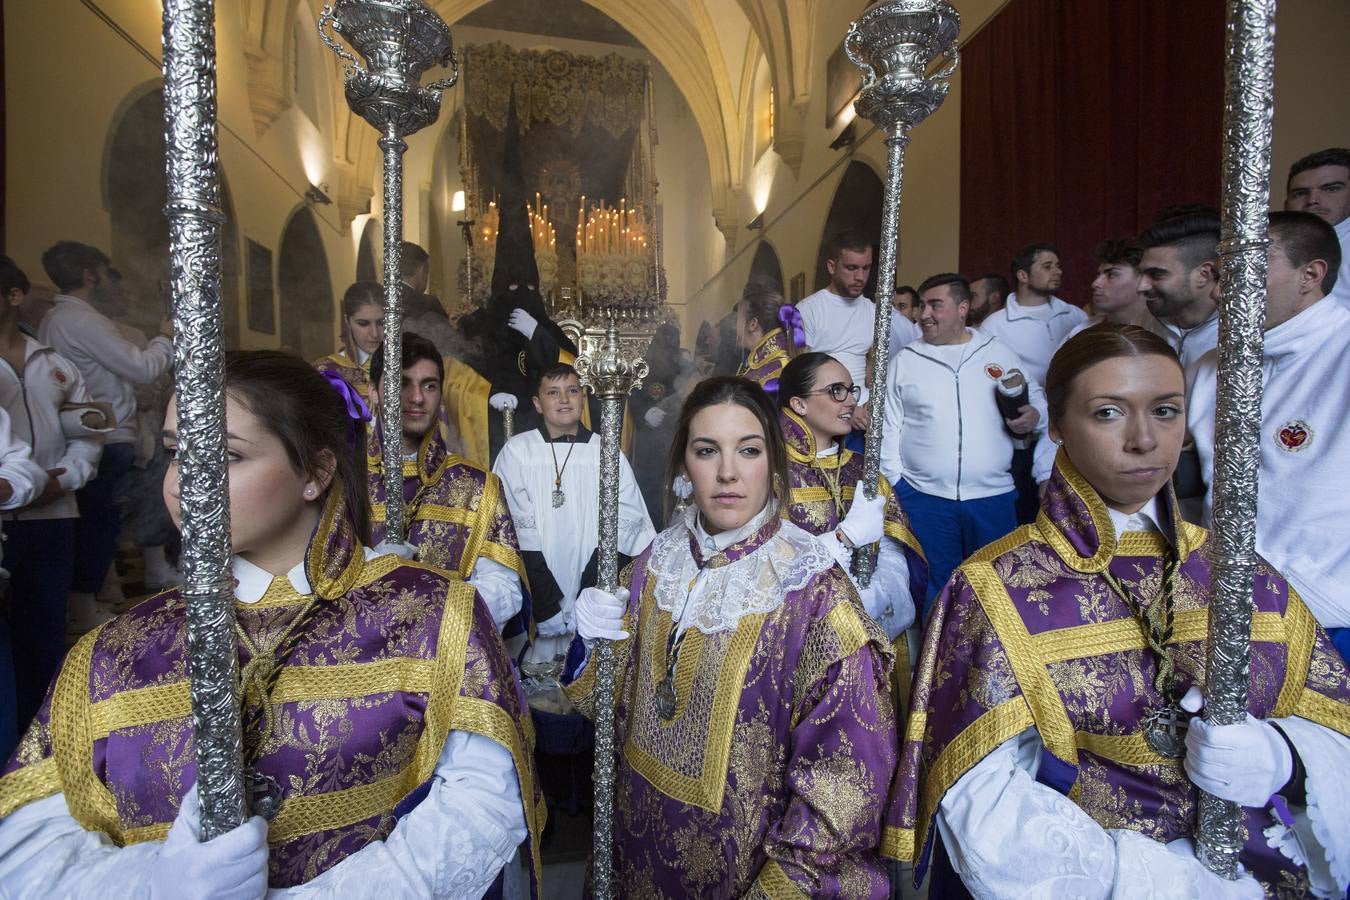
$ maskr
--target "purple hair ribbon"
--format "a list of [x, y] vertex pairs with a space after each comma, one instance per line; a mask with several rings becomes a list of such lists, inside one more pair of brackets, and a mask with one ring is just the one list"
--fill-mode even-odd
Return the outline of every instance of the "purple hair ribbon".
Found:
[[338, 374], [331, 372], [322, 372], [323, 376], [343, 399], [346, 405], [348, 415], [352, 420], [362, 422], [369, 422], [373, 419], [370, 410], [361, 395], [344, 379]]
[[791, 345], [791, 349], [795, 350], [805, 346], [806, 342], [802, 317], [798, 309], [790, 304], [783, 304], [778, 310], [778, 318], [783, 327], [787, 331]]

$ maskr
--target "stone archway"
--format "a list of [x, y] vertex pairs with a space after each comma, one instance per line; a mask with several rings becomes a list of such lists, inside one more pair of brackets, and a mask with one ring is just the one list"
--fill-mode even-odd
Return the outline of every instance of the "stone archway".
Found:
[[311, 360], [332, 352], [334, 339], [334, 306], [329, 265], [315, 218], [308, 206], [298, 209], [290, 218], [282, 234], [278, 257], [277, 280], [280, 299], [280, 330], [282, 347]]
[[363, 228], [358, 248], [355, 270], [355, 281], [382, 281], [379, 261], [379, 249], [382, 238], [381, 225], [377, 219], [369, 218]]
[[747, 284], [757, 281], [774, 285], [781, 294], [785, 288], [781, 263], [775, 250], [769, 242], [761, 239], [753, 258]]
[[[884, 186], [881, 179], [869, 165], [854, 159], [848, 165], [838, 185], [827, 218], [820, 245], [813, 290], [819, 290], [829, 285], [829, 276], [825, 266], [829, 244], [835, 235], [846, 229], [855, 229], [868, 236], [873, 241], [874, 251], [879, 240]], [[875, 263], [866, 290], [866, 296], [875, 297], [876, 269]]]
[[[167, 195], [165, 164], [163, 93], [159, 85], [139, 88], [140, 96], [129, 97], [110, 129], [104, 168], [104, 194], [111, 225], [111, 245], [105, 248], [122, 273], [130, 306], [124, 321], [152, 335], [157, 333], [160, 321], [169, 312], [169, 227], [164, 211]], [[221, 232], [222, 300], [226, 348], [237, 347], [239, 334], [240, 258], [239, 235], [228, 186], [221, 172], [221, 207], [227, 218]]]

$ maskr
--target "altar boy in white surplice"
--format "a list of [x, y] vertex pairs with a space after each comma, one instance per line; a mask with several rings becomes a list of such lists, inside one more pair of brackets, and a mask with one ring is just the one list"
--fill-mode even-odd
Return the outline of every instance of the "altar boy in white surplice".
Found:
[[[576, 627], [573, 606], [579, 591], [596, 583], [598, 560], [600, 437], [580, 424], [585, 397], [575, 369], [561, 363], [540, 373], [532, 403], [545, 421], [541, 427], [515, 436], [505, 444], [492, 469], [502, 481], [524, 560], [538, 633], [527, 659], [532, 662], [547, 662], [564, 657]], [[656, 534], [627, 459], [620, 455], [619, 553], [634, 558], [648, 546]]]

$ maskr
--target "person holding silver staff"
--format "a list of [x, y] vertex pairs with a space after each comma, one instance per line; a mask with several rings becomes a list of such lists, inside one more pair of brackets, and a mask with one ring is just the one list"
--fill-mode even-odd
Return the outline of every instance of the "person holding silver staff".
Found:
[[[7, 896], [115, 896], [247, 898], [293, 893], [320, 897], [477, 896], [487, 891], [524, 842], [538, 886], [537, 838], [542, 824], [523, 697], [488, 610], [472, 586], [436, 569], [370, 551], [362, 449], [368, 412], [358, 395], [337, 376], [321, 376], [296, 356], [263, 350], [227, 356], [224, 376], [237, 645], [240, 660], [245, 781], [255, 816], [213, 840], [200, 843], [183, 593], [177, 588], [157, 595], [88, 635], [71, 651], [41, 711], [0, 778], [0, 878]], [[180, 521], [177, 462], [165, 479], [165, 502]], [[173, 453], [183, 426], [171, 404], [163, 442]]]
[[[888, 813], [888, 832], [916, 863], [916, 878], [932, 863], [933, 896], [978, 896], [1184, 897], [1343, 896], [1350, 881], [1350, 822], [1344, 815], [1350, 766], [1350, 672], [1295, 590], [1263, 560], [1256, 566], [1247, 719], [1238, 725], [1212, 725], [1197, 716], [1206, 682], [1206, 648], [1214, 586], [1210, 532], [1181, 520], [1171, 482], [1185, 434], [1184, 379], [1178, 357], [1161, 337], [1135, 326], [1107, 323], [1074, 335], [1053, 357], [1046, 380], [1051, 438], [1061, 445], [1039, 519], [966, 559], [936, 602], [925, 634], [897, 783], [904, 804]], [[1242, 806], [1246, 837], [1240, 859], [1247, 872], [1232, 882], [1210, 872], [1194, 854], [1200, 791]]]
[[322, 373], [331, 372], [339, 375], [364, 396], [372, 391], [370, 372], [370, 359], [383, 343], [385, 319], [383, 305], [383, 287], [375, 281], [359, 281], [352, 284], [344, 294], [342, 302], [342, 347], [333, 353], [314, 361], [314, 367]]
[[623, 894], [654, 897], [831, 896], [886, 898], [890, 887], [878, 851], [882, 809], [894, 772], [897, 741], [887, 683], [892, 663], [888, 637], [864, 612], [850, 579], [815, 537], [782, 518], [787, 486], [786, 454], [775, 408], [761, 387], [746, 379], [719, 375], [695, 386], [682, 409], [666, 473], [691, 482], [694, 502], [635, 562], [616, 594], [588, 587], [575, 606], [579, 638], [571, 647], [567, 694], [585, 715], [594, 714], [597, 677], [590, 656], [596, 639], [614, 641], [616, 763], [614, 877]]

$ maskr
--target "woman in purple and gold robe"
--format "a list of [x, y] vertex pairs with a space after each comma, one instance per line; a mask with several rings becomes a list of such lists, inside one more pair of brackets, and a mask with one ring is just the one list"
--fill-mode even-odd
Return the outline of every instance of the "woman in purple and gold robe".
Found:
[[593, 714], [594, 667], [585, 664], [591, 641], [602, 638], [616, 641], [616, 816], [615, 877], [625, 895], [652, 898], [821, 896], [886, 898], [887, 872], [877, 852], [884, 800], [893, 776], [897, 745], [887, 683], [891, 662], [887, 637], [863, 610], [849, 578], [816, 539], [779, 515], [786, 460], [775, 411], [762, 389], [743, 378], [715, 377], [696, 386], [682, 409], [669, 474], [683, 474], [693, 483], [694, 503], [632, 566], [617, 596], [588, 587], [577, 602], [578, 631], [569, 668], [583, 667], [567, 692], [584, 714]]
[[[779, 378], [778, 406], [787, 450], [790, 491], [786, 517], [796, 525], [821, 538], [847, 572], [856, 545], [844, 524], [858, 504], [856, 490], [863, 477], [863, 457], [840, 444], [851, 431], [850, 421], [859, 396], [846, 367], [825, 353], [809, 352], [791, 360]], [[879, 534], [866, 534], [862, 542], [877, 544], [877, 565], [869, 586], [859, 590], [863, 605], [894, 642], [915, 620], [915, 597], [924, 597], [927, 580], [927, 562], [888, 480], [879, 478], [877, 504], [881, 512]], [[908, 652], [908, 641], [896, 645], [897, 654]]]
[[383, 288], [377, 281], [359, 281], [352, 284], [344, 294], [342, 305], [343, 320], [341, 349], [315, 361], [314, 366], [321, 374], [337, 374], [363, 397], [368, 397], [371, 389], [370, 366], [371, 357], [382, 344], [384, 333]]
[[[1134, 326], [1100, 325], [1069, 339], [1051, 362], [1046, 384], [1052, 437], [1061, 445], [1038, 520], [966, 559], [938, 599], [926, 628], [900, 766], [898, 804], [888, 812], [887, 848], [914, 858], [919, 878], [932, 859], [931, 891], [947, 896], [1002, 896], [1160, 897], [1343, 896], [1350, 879], [1350, 778], [1350, 672], [1295, 591], [1263, 560], [1256, 565], [1247, 723], [1219, 727], [1190, 716], [1201, 704], [1212, 579], [1209, 533], [1181, 520], [1170, 484], [1184, 436], [1184, 378], [1176, 356], [1160, 338]], [[1199, 788], [1243, 806], [1246, 841], [1239, 858], [1247, 873], [1232, 883], [1210, 873], [1194, 855]]]
[[[431, 388], [422, 388], [436, 413], [413, 418], [409, 406], [414, 387], [404, 378], [404, 448], [417, 447], [416, 453], [403, 454], [403, 490], [406, 545], [386, 545], [391, 551], [414, 556], [419, 562], [444, 569], [475, 586], [500, 627], [512, 635], [523, 633], [529, 614], [525, 570], [509, 509], [499, 477], [452, 452], [446, 436], [443, 410], [438, 398], [430, 398]], [[371, 540], [378, 545], [384, 541], [386, 512], [382, 430], [377, 410], [375, 427], [371, 428], [366, 465], [371, 511]], [[443, 361], [432, 342], [413, 334], [405, 334], [402, 347], [404, 375], [420, 362], [433, 363], [438, 381], [444, 377]], [[378, 381], [383, 371], [383, 348], [378, 348], [372, 359], [372, 376]]]
[[783, 297], [776, 289], [760, 283], [750, 283], [736, 307], [736, 341], [748, 354], [738, 373], [760, 385], [771, 396], [776, 395], [780, 375], [796, 350], [804, 346], [805, 340], [800, 315], [792, 305], [784, 303]]
[[[366, 549], [367, 509], [358, 447], [368, 413], [344, 381], [322, 377], [296, 356], [266, 351], [230, 355], [225, 371], [237, 650], [240, 660], [245, 781], [255, 815], [225, 835], [199, 843], [193, 722], [184, 595], [178, 588], [156, 595], [84, 637], [70, 652], [38, 716], [0, 777], [0, 881], [7, 896], [141, 896], [260, 897], [268, 887], [324, 897], [479, 896], [500, 882], [526, 877], [512, 861], [522, 849], [536, 885], [539, 872], [537, 842], [545, 811], [536, 788], [525, 700], [490, 615], [472, 587], [439, 570]], [[171, 466], [165, 482], [165, 500], [179, 521], [177, 469]], [[172, 403], [164, 442], [174, 452], [179, 425]]]

